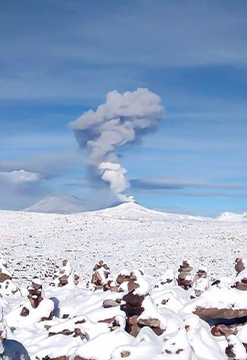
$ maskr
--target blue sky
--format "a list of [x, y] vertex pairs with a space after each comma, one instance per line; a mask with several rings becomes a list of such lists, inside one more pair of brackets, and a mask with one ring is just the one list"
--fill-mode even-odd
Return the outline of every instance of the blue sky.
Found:
[[0, 143], [0, 209], [22, 209], [52, 194], [65, 194], [77, 196], [85, 201], [85, 207], [104, 206], [104, 201], [109, 195], [108, 204], [115, 201], [110, 196], [105, 183], [93, 183], [87, 173], [84, 160], [74, 135], [68, 124], [90, 108], [94, 110], [104, 102], [108, 92], [115, 90], [121, 93], [135, 90], [139, 87], [147, 88], [159, 96], [166, 113], [154, 131], [144, 136], [140, 143], [129, 144], [118, 149], [118, 153], [130, 184], [127, 195], [133, 195], [142, 205], [166, 211], [215, 216], [224, 211], [243, 212], [247, 210], [247, 38], [247, 2], [231, 0], [199, 1], [130, 0], [52, 1], [0, 1], [0, 120], [1, 124]]

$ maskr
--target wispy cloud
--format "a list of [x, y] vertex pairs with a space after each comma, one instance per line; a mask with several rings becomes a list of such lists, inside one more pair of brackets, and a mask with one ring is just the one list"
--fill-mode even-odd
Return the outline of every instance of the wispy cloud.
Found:
[[74, 150], [74, 151], [55, 152], [51, 153], [39, 154], [36, 156], [21, 160], [0, 161], [0, 171], [8, 171], [23, 170], [30, 172], [35, 172], [40, 173], [42, 177], [47, 179], [55, 177], [69, 170], [72, 170], [78, 166], [78, 164], [82, 164], [81, 155], [79, 151]]
[[160, 178], [156, 179], [150, 178], [145, 179], [134, 179], [130, 180], [131, 187], [144, 190], [177, 190], [193, 188], [196, 189], [219, 189], [240, 190], [247, 190], [247, 184], [245, 183], [206, 183], [186, 182], [168, 181]]
[[0, 181], [3, 182], [7, 183], [11, 183], [17, 186], [19, 185], [33, 183], [41, 180], [41, 178], [40, 174], [26, 171], [22, 170], [18, 170], [20, 171], [4, 172], [0, 172]]
[[[247, 52], [246, 48], [247, 32], [246, 18], [247, 12], [246, 4], [242, 2], [235, 7], [231, 1], [198, 2], [188, 1], [177, 6], [175, 2], [159, 1], [139, 1], [123, 4], [110, 0], [107, 6], [93, 2], [55, 3], [50, 8], [40, 2], [34, 5], [25, 0], [20, 3], [5, 3], [2, 7], [0, 17], [0, 32], [7, 34], [0, 41], [1, 50], [2, 85], [0, 89], [0, 95], [7, 98], [76, 97], [89, 95], [103, 97], [105, 93], [115, 88], [125, 90], [127, 86], [136, 87], [146, 68], [185, 67], [216, 65], [247, 65]], [[47, 20], [52, 15], [52, 27], [47, 26]], [[54, 17], [51, 12], [52, 11], [59, 15]], [[109, 16], [109, 6], [111, 13], [115, 16]]]
[[11, 209], [18, 210], [33, 203], [38, 198], [44, 196], [47, 192], [47, 188], [43, 186], [45, 181], [39, 173], [30, 172], [22, 170], [17, 171], [4, 172], [0, 172], [0, 209]]

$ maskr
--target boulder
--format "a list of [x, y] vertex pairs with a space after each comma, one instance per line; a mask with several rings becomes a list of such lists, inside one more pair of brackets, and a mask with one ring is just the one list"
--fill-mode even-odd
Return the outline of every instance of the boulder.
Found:
[[247, 315], [247, 309], [242, 309], [238, 310], [234, 309], [227, 309], [209, 308], [205, 308], [198, 306], [195, 311], [192, 312], [197, 315], [202, 319], [206, 321], [208, 321], [214, 319], [232, 319], [246, 317]]
[[241, 258], [236, 258], [235, 263], [235, 269], [237, 273], [237, 275], [244, 270], [245, 270], [246, 264], [245, 259]]

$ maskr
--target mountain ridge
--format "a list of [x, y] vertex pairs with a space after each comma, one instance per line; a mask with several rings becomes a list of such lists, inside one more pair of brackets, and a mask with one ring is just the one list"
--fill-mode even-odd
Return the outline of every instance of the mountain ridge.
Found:
[[47, 197], [36, 203], [22, 210], [28, 212], [46, 213], [69, 214], [84, 212], [86, 211], [86, 205], [84, 201], [74, 196], [66, 195], [52, 195], [48, 197]]
[[247, 221], [247, 211], [242, 214], [237, 214], [230, 212], [224, 212], [215, 218], [183, 214], [169, 213], [147, 208], [138, 203], [131, 197], [130, 201], [115, 205], [114, 206], [98, 210], [89, 209], [89, 204], [86, 202], [74, 196], [68, 195], [52, 195], [43, 199], [37, 203], [22, 210], [26, 212], [48, 213], [63, 214], [73, 214], [82, 213], [93, 216], [93, 215], [105, 217], [109, 217], [121, 219], [144, 220], [160, 220], [160, 221], [168, 219], [181, 220], [204, 220], [206, 221], [213, 220], [221, 222], [223, 221], [228, 222], [238, 222]]
[[245, 212], [242, 214], [238, 214], [226, 211], [226, 212], [221, 213], [216, 219], [219, 221], [236, 222], [247, 221], [247, 212]]
[[162, 212], [155, 210], [147, 208], [138, 203], [133, 200], [123, 203], [119, 205], [112, 207], [100, 210], [89, 212], [86, 213], [98, 216], [109, 217], [120, 219], [133, 220], [169, 220], [167, 219], [182, 220], [186, 219], [189, 220], [208, 220], [209, 218], [204, 217], [187, 215]]
[[180, 220], [186, 219], [191, 220], [205, 220], [210, 219], [205, 217], [186, 215], [169, 213], [147, 208], [130, 198], [130, 201], [115, 205], [114, 206], [98, 210], [89, 210], [86, 203], [74, 196], [66, 195], [52, 195], [27, 208], [22, 210], [26, 212], [47, 213], [68, 214], [73, 214], [82, 213], [91, 216], [111, 217], [112, 218], [135, 220], [159, 220], [159, 221], [171, 219]]

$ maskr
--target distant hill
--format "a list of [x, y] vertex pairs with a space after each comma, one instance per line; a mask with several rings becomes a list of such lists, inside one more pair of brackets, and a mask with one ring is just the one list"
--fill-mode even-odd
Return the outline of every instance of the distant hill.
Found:
[[190, 220], [204, 220], [208, 219], [203, 217], [186, 215], [176, 214], [161, 212], [144, 207], [134, 201], [129, 201], [116, 206], [100, 210], [89, 212], [88, 214], [96, 215], [104, 217], [109, 217], [121, 219], [138, 220], [158, 220], [160, 221], [168, 219], [181, 220], [185, 219]]
[[238, 222], [247, 221], [247, 212], [245, 212], [242, 214], [237, 214], [230, 212], [224, 212], [216, 218], [218, 219], [216, 220], [221, 221], [234, 222]]
[[29, 207], [24, 209], [23, 211], [31, 212], [46, 213], [69, 214], [78, 213], [83, 212], [88, 209], [87, 203], [86, 205], [84, 201], [74, 196], [64, 195], [61, 196], [53, 195], [52, 195]]

